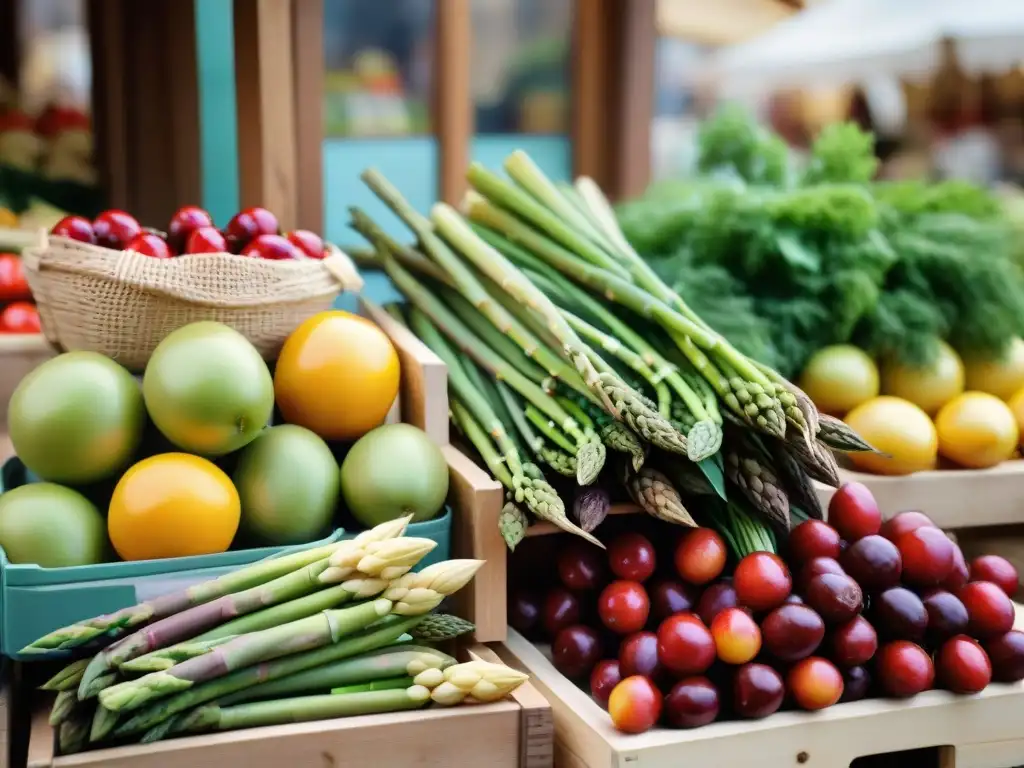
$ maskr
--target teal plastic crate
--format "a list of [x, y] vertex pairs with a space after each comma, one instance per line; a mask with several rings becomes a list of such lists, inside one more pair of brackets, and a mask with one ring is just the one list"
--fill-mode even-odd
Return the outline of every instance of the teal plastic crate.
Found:
[[[46, 568], [29, 564], [11, 564], [0, 547], [0, 653], [16, 660], [60, 659], [71, 653], [19, 655], [19, 650], [48, 632], [80, 620], [111, 612], [216, 577], [233, 569], [270, 557], [355, 536], [357, 532], [346, 533], [340, 530], [326, 538], [300, 547], [275, 547], [233, 550], [219, 554], [145, 561], [117, 562], [62, 568]], [[410, 525], [406, 535], [431, 539], [439, 544], [419, 565], [417, 569], [449, 558], [452, 512], [448, 509], [437, 519]], [[0, 493], [25, 482], [24, 467], [13, 457], [0, 470]]]

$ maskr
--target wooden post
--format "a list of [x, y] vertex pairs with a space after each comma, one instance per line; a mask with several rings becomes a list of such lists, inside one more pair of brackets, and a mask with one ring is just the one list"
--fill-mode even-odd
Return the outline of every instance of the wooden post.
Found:
[[293, 0], [294, 105], [296, 145], [297, 211], [296, 225], [322, 234], [324, 228], [323, 175], [323, 150], [324, 132], [323, 121], [324, 85], [324, 0]]
[[458, 204], [466, 188], [465, 176], [469, 161], [471, 142], [474, 130], [474, 119], [470, 80], [472, 40], [472, 26], [470, 0], [436, 0], [435, 5], [436, 55], [433, 81], [435, 110], [433, 123], [439, 150], [439, 197], [447, 203]]
[[298, 189], [293, 65], [292, 0], [234, 0], [234, 30], [240, 197], [241, 207], [260, 205], [274, 212], [284, 230], [295, 227], [297, 220], [297, 193]]
[[143, 7], [128, 0], [89, 0], [88, 13], [93, 69], [93, 107], [96, 153], [100, 178], [110, 205], [129, 210], [146, 225], [163, 226], [178, 206], [199, 201], [201, 183], [194, 3], [177, 0], [155, 0]]
[[6, 79], [9, 85], [15, 89], [19, 88], [21, 56], [22, 51], [21, 38], [22, 29], [20, 24], [21, 8], [21, 0], [3, 0], [0, 4], [0, 53], [0, 78]]
[[617, 84], [615, 105], [607, 119], [615, 121], [612, 179], [610, 194], [616, 198], [629, 197], [643, 192], [649, 181], [651, 173], [650, 139], [654, 107], [655, 50], [657, 41], [656, 20], [657, 0], [632, 0], [614, 5], [619, 17], [612, 22], [612, 30], [618, 34], [614, 66], [620, 77]]
[[611, 93], [609, 73], [612, 56], [609, 47], [609, 14], [608, 0], [576, 0], [574, 16], [572, 74], [572, 138], [574, 175], [588, 175], [604, 188], [609, 183], [608, 172], [611, 165], [609, 161]]

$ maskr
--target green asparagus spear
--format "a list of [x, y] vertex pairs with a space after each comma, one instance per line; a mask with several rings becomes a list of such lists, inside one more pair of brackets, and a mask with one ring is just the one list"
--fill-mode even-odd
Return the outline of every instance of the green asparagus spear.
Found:
[[329, 556], [340, 544], [332, 544], [301, 550], [280, 557], [267, 559], [224, 575], [215, 579], [102, 616], [77, 623], [54, 631], [35, 641], [21, 651], [24, 655], [35, 652], [78, 647], [103, 634], [114, 631], [122, 632], [145, 623], [169, 616], [233, 593], [242, 591], [267, 583]]
[[89, 662], [89, 658], [84, 658], [73, 662], [64, 667], [60, 671], [41, 686], [41, 690], [60, 691], [71, 689], [77, 689], [79, 683]]
[[269, 683], [290, 675], [313, 669], [389, 645], [424, 620], [424, 615], [406, 617], [388, 616], [380, 622], [333, 645], [280, 658], [263, 664], [247, 667], [211, 681], [196, 686], [169, 698], [158, 701], [135, 713], [115, 730], [117, 736], [129, 736], [144, 732], [174, 716], [200, 705], [247, 689], [252, 686]]
[[205, 640], [195, 639], [157, 650], [122, 663], [119, 668], [121, 672], [131, 674], [143, 674], [165, 670], [181, 662], [207, 653], [234, 638], [234, 634], [211, 640]]

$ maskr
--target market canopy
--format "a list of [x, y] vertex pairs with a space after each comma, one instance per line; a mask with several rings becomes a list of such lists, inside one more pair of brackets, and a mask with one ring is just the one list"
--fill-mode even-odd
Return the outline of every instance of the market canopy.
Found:
[[701, 73], [727, 94], [754, 93], [783, 88], [833, 86], [890, 76], [919, 77], [935, 71], [942, 59], [942, 41], [954, 40], [959, 63], [966, 72], [1003, 71], [1024, 61], [1024, 0], [837, 0], [828, 0], [778, 24], [765, 34], [747, 42], [727, 47], [717, 53]]

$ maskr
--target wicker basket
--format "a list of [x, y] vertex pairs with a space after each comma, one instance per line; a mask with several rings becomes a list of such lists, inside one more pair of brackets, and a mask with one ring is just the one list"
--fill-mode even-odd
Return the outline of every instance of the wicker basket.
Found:
[[23, 269], [39, 310], [43, 331], [48, 341], [61, 351], [90, 350], [109, 356], [131, 370], [143, 370], [156, 345], [170, 332], [189, 323], [204, 320], [218, 321], [236, 329], [250, 340], [267, 361], [275, 360], [285, 339], [301, 322], [315, 314], [329, 309], [343, 290], [359, 291], [363, 283], [351, 259], [335, 247], [325, 260], [273, 261], [222, 254], [186, 255], [171, 259], [154, 259], [132, 251], [117, 251], [43, 233], [37, 244], [22, 251]]

